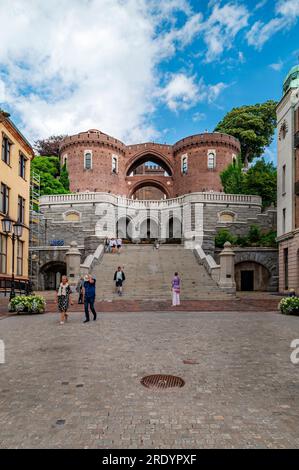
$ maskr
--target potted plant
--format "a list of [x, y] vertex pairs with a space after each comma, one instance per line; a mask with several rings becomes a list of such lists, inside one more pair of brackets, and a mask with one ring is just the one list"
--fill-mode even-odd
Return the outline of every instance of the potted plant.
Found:
[[10, 302], [8, 307], [10, 312], [15, 312], [19, 314], [27, 313], [34, 314], [44, 313], [46, 305], [45, 299], [41, 296], [34, 295], [26, 296], [21, 295], [13, 298]]
[[280, 300], [279, 307], [281, 313], [288, 315], [299, 315], [299, 297], [293, 296], [291, 297], [286, 297]]

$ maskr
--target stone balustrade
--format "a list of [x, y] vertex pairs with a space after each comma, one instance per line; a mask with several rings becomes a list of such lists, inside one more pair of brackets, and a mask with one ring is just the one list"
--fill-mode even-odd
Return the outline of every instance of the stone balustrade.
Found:
[[245, 205], [254, 205], [261, 206], [261, 199], [259, 196], [249, 195], [242, 195], [228, 194], [217, 192], [200, 192], [188, 194], [177, 198], [160, 200], [143, 200], [129, 199], [125, 197], [107, 193], [95, 192], [86, 192], [82, 193], [62, 194], [55, 195], [43, 196], [40, 199], [41, 206], [50, 205], [78, 203], [110, 203], [117, 206], [134, 208], [135, 209], [142, 209], [146, 208], [155, 209], [163, 209], [171, 207], [180, 206], [186, 203], [192, 202], [205, 203], [219, 203]]

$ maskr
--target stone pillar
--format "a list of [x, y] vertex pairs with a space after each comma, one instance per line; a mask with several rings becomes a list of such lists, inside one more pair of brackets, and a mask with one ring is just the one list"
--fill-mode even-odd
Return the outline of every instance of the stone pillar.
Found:
[[219, 256], [220, 256], [220, 274], [219, 287], [227, 292], [231, 293], [235, 293], [236, 291], [235, 275], [234, 262], [235, 253], [231, 247], [231, 243], [227, 241], [224, 243], [224, 247], [222, 251]]
[[76, 286], [80, 276], [81, 253], [79, 251], [77, 242], [73, 241], [72, 241], [70, 245], [70, 249], [67, 251], [65, 255], [66, 259], [67, 271], [67, 275], [69, 279], [69, 282], [71, 286]]

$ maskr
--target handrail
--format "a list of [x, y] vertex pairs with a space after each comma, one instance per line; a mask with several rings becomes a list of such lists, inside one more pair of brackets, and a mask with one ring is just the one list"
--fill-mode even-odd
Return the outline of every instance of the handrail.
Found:
[[[30, 280], [23, 279], [19, 278], [15, 278], [14, 281], [14, 290], [16, 295], [28, 295], [33, 292], [32, 291], [32, 284]], [[4, 291], [4, 296], [9, 295], [11, 290], [12, 284], [12, 278], [4, 277], [0, 277], [0, 293]]]

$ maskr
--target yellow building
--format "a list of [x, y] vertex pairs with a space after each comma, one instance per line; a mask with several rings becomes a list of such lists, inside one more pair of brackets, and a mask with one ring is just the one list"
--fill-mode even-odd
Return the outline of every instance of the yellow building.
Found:
[[0, 161], [0, 279], [11, 278], [12, 274], [12, 238], [2, 230], [2, 220], [9, 218], [14, 223], [18, 222], [23, 225], [22, 235], [15, 240], [15, 249], [14, 272], [16, 279], [28, 279], [29, 230], [30, 183], [30, 164], [34, 154], [32, 147], [9, 118], [8, 114], [0, 110], [0, 150], [1, 154]]

